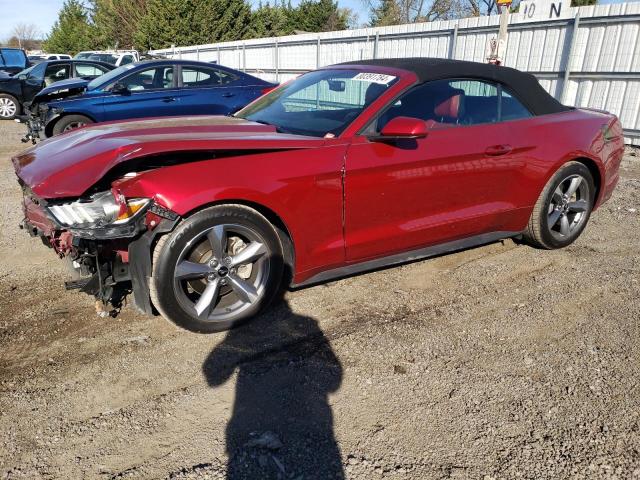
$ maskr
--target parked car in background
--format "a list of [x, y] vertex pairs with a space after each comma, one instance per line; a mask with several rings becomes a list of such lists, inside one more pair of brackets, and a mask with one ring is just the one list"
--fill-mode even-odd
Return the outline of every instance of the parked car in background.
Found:
[[[150, 314], [156, 311], [183, 328], [199, 332], [214, 332], [234, 326], [263, 310], [283, 285], [301, 286], [516, 236], [541, 249], [558, 249], [572, 244], [584, 230], [592, 212], [609, 199], [617, 183], [624, 146], [622, 127], [616, 116], [605, 112], [564, 106], [548, 94], [533, 76], [507, 67], [442, 59], [417, 58], [365, 60], [326, 67], [303, 75], [255, 101], [232, 117], [196, 116], [141, 120], [90, 126], [34, 146], [12, 160], [24, 194], [25, 230], [38, 236], [60, 256], [68, 256], [84, 278], [67, 285], [93, 295], [109, 309], [119, 309], [125, 295], [132, 291], [136, 307]], [[180, 63], [173, 67], [180, 77]]]
[[224, 115], [235, 112], [277, 85], [236, 70], [208, 63], [183, 60], [147, 60], [146, 61], [125, 65], [89, 82], [80, 80], [67, 81], [42, 90], [33, 100], [29, 108], [27, 141], [54, 135], [92, 123], [135, 118], [183, 115]]
[[0, 47], [0, 71], [10, 75], [21, 71], [30, 66], [30, 63], [24, 50], [15, 48], [10, 48]]
[[109, 63], [116, 66], [120, 66], [140, 61], [140, 57], [138, 52], [134, 50], [106, 50], [104, 51], [83, 51], [76, 54], [74, 58], [79, 59], [87, 59]]
[[68, 60], [72, 58], [69, 54], [53, 54], [43, 53], [41, 54], [28, 55], [28, 59], [32, 66], [47, 60]]
[[6, 120], [11, 119], [21, 114], [24, 104], [31, 101], [42, 89], [56, 82], [70, 78], [78, 78], [90, 80], [114, 69], [113, 65], [95, 61], [59, 60], [41, 62], [12, 76], [0, 77], [0, 119]]

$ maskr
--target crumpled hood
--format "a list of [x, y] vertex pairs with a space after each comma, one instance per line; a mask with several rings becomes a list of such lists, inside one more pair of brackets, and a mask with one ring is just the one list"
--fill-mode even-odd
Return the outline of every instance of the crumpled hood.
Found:
[[34, 104], [44, 97], [48, 97], [55, 93], [64, 92], [71, 90], [84, 91], [87, 87], [89, 81], [81, 78], [70, 78], [70, 79], [58, 81], [41, 90], [34, 98]]
[[215, 116], [191, 116], [187, 117], [167, 117], [121, 122], [102, 123], [78, 129], [46, 140], [26, 150], [12, 159], [17, 176], [39, 197], [46, 199], [53, 198], [76, 197], [83, 194], [117, 164], [149, 155], [177, 152], [227, 150], [256, 150], [261, 151], [320, 147], [325, 141], [321, 138], [277, 133], [274, 127], [233, 117]]

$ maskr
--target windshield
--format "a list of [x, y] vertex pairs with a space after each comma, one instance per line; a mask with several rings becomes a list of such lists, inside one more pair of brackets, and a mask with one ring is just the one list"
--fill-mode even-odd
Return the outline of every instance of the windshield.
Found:
[[17, 77], [21, 75], [27, 76], [37, 65], [35, 65], [18, 72], [15, 76]]
[[118, 59], [118, 56], [111, 54], [93, 54], [88, 57], [89, 60], [100, 61], [108, 63], [115, 65]]
[[88, 89], [93, 90], [104, 86], [123, 73], [135, 67], [135, 64], [128, 64], [119, 67], [104, 74], [94, 79], [88, 83]]
[[91, 52], [80, 52], [73, 57], [76, 59], [87, 59], [95, 53]]
[[321, 137], [331, 137], [340, 135], [353, 120], [370, 104], [399, 79], [395, 76], [358, 70], [320, 70], [303, 75], [292, 82], [281, 86], [238, 112], [235, 116], [252, 121], [273, 125], [282, 132]]

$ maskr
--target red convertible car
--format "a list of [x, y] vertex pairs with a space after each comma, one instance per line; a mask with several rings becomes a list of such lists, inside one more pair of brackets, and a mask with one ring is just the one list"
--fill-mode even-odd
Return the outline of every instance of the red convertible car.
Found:
[[82, 276], [66, 285], [90, 293], [115, 312], [132, 291], [136, 306], [144, 312], [157, 313], [189, 330], [205, 333], [229, 328], [263, 310], [283, 285], [299, 286], [511, 237], [521, 237], [534, 246], [550, 249], [568, 246], [582, 233], [593, 211], [610, 197], [616, 183], [624, 145], [619, 119], [605, 112], [565, 107], [545, 92], [533, 76], [506, 67], [438, 59], [418, 58], [362, 61], [331, 66], [307, 73], [267, 94], [231, 117], [191, 116], [106, 123], [82, 128], [45, 141], [12, 159], [24, 193], [24, 228], [71, 261]]

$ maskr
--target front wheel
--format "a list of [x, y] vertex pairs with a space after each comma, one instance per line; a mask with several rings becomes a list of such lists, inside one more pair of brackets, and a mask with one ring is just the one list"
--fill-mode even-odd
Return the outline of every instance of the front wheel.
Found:
[[546, 185], [534, 207], [527, 229], [524, 234], [526, 240], [538, 247], [549, 249], [561, 248], [569, 245], [575, 241], [585, 228], [593, 208], [595, 197], [595, 186], [592, 174], [584, 164], [574, 161], [563, 165], [553, 176]]
[[59, 119], [55, 124], [52, 131], [54, 135], [58, 135], [69, 131], [78, 128], [94, 123], [91, 119], [83, 115], [66, 115]]
[[0, 94], [0, 119], [9, 120], [15, 118], [20, 112], [20, 105], [17, 99], [11, 95], [5, 94]]
[[282, 246], [274, 227], [257, 211], [241, 205], [211, 207], [197, 213], [183, 221], [174, 232], [161, 238], [154, 249], [152, 278], [150, 284], [150, 293], [153, 304], [166, 319], [188, 330], [203, 333], [215, 332], [231, 328], [255, 315], [268, 305], [279, 290], [283, 272]]

